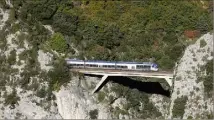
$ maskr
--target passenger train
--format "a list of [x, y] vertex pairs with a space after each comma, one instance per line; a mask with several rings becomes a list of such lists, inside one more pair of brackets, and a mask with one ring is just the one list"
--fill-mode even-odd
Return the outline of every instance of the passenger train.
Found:
[[67, 61], [66, 59], [67, 65], [68, 63], [69, 68], [83, 68], [87, 69], [85, 68], [96, 69], [108, 69], [125, 70], [131, 70], [148, 71], [158, 71], [158, 65], [154, 63], [150, 62], [121, 62], [105, 61], [98, 61], [92, 60], [94, 61], [88, 60], [82, 60], [68, 59]]

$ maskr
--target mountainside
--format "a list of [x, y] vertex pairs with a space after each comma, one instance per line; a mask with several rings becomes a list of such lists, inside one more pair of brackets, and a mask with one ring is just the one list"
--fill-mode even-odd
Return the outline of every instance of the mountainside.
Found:
[[[213, 47], [212, 14], [213, 10], [211, 1], [134, 1], [89, 1], [85, 0], [81, 1], [73, 0], [37, 0], [33, 1], [25, 0], [2, 0], [0, 3], [0, 111], [0, 119], [113, 119], [170, 119], [174, 118], [191, 119], [213, 119]], [[170, 88], [165, 80], [152, 78], [147, 79], [136, 77], [109, 77], [108, 83], [98, 92], [94, 94], [91, 93], [101, 78], [98, 76], [86, 76], [76, 73], [71, 73], [65, 63], [65, 58], [75, 58], [91, 60], [142, 61], [150, 61], [158, 63], [160, 70], [166, 70], [175, 72], [173, 87]]]

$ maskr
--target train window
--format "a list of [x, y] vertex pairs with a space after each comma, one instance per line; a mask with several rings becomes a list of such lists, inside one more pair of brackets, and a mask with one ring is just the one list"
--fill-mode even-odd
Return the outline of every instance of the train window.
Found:
[[98, 65], [93, 65], [93, 67], [98, 67]]
[[113, 68], [115, 66], [113, 65], [109, 65], [110, 68]]
[[136, 66], [138, 70], [139, 69], [143, 68], [143, 65], [138, 65]]

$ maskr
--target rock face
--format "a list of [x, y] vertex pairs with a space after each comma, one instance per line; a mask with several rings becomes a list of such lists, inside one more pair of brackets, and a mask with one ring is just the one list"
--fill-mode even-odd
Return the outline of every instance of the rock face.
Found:
[[[204, 97], [204, 90], [203, 81], [197, 83], [197, 71], [200, 71], [200, 66], [204, 66], [207, 62], [209, 60], [213, 59], [213, 57], [211, 53], [213, 52], [213, 36], [211, 33], [207, 33], [198, 39], [195, 44], [191, 45], [186, 48], [185, 52], [178, 65], [175, 71], [176, 71], [176, 77], [174, 83], [174, 91], [172, 94], [171, 98], [171, 102], [169, 118], [173, 118], [173, 114], [172, 112], [174, 104], [174, 101], [178, 98], [183, 97], [181, 96], [186, 96], [187, 98], [184, 115], [183, 114], [183, 119], [187, 119], [190, 115], [193, 118], [206, 118], [204, 115], [207, 113], [211, 114], [212, 112], [213, 114], [213, 99], [211, 98], [208, 99]], [[201, 41], [205, 41], [206, 43], [205, 45], [201, 46]]]
[[2, 16], [2, 18], [0, 20], [0, 30], [2, 30], [3, 26], [4, 26], [6, 21], [8, 20], [9, 16], [9, 11], [4, 11], [4, 10], [0, 8], [0, 16]]
[[23, 92], [23, 90], [19, 88], [17, 88], [17, 94], [19, 95], [20, 99], [19, 103], [18, 101], [18, 105], [16, 105], [14, 109], [11, 109], [11, 106], [5, 106], [4, 104], [0, 104], [0, 109], [1, 107], [0, 114], [0, 119], [48, 119], [61, 119], [61, 117], [57, 112], [56, 106], [55, 108], [53, 104], [51, 104], [50, 110], [45, 110], [44, 107], [40, 106], [43, 104], [39, 103], [43, 100], [35, 96], [32, 96], [33, 93], [31, 91]]
[[52, 60], [53, 55], [49, 53], [45, 53], [41, 50], [39, 50], [38, 53], [38, 60], [40, 64], [40, 68], [43, 70], [48, 71], [52, 68], [54, 67], [48, 65], [48, 63], [49, 65]]
[[75, 76], [72, 80], [74, 84], [71, 83], [69, 83], [66, 87], [62, 87], [59, 91], [55, 93], [56, 97], [57, 107], [58, 105], [58, 110], [63, 119], [87, 119], [92, 118], [92, 115], [89, 113], [96, 110], [97, 112], [98, 113], [94, 113], [97, 119], [110, 119], [110, 115], [107, 108], [103, 105], [96, 103], [95, 98], [94, 100], [93, 95], [91, 95], [90, 91], [83, 90], [80, 85], [79, 87], [76, 85], [75, 84], [78, 83], [78, 78], [75, 78]]

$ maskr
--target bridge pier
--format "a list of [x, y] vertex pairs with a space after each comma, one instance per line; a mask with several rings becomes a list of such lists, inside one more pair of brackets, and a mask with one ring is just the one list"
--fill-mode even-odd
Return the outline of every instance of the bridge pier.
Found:
[[166, 78], [165, 79], [167, 83], [168, 83], [171, 88], [172, 86], [172, 78], [168, 78], [170, 77]]
[[97, 84], [95, 88], [92, 92], [92, 94], [96, 92], [100, 86], [104, 83], [108, 76], [109, 75], [104, 75], [101, 79], [101, 81]]

